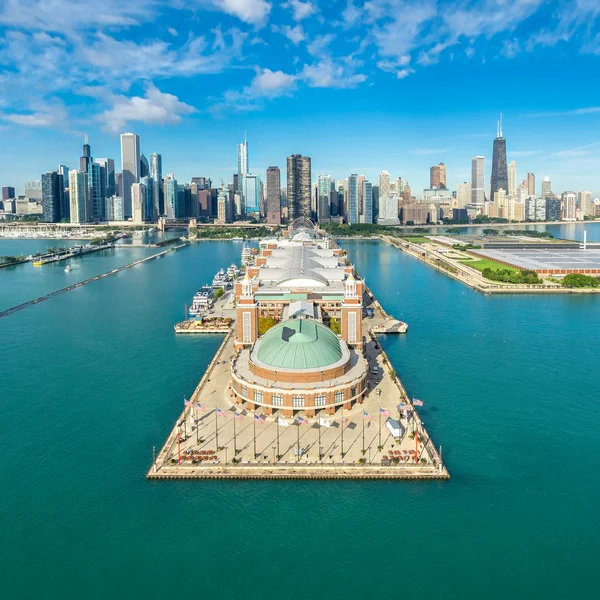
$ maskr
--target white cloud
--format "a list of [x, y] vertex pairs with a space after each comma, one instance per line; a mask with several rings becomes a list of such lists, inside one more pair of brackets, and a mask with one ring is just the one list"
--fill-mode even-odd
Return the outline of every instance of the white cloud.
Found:
[[556, 111], [546, 112], [532, 113], [525, 116], [532, 117], [553, 117], [574, 116], [594, 114], [600, 113], [600, 107], [583, 107], [585, 108], [580, 108], [563, 111]]
[[249, 85], [240, 90], [227, 90], [218, 102], [211, 107], [211, 113], [219, 115], [229, 110], [238, 112], [256, 110], [263, 107], [265, 100], [272, 100], [278, 97], [290, 95], [296, 89], [297, 75], [289, 74], [279, 71], [274, 71], [266, 69], [259, 69]]
[[363, 74], [356, 73], [351, 62], [335, 62], [330, 58], [326, 58], [312, 65], [305, 65], [302, 74], [302, 78], [307, 82], [310, 87], [325, 88], [353, 88], [366, 80], [367, 76]]
[[285, 36], [296, 45], [305, 40], [306, 36], [303, 29], [301, 25], [297, 25], [293, 27], [287, 25], [281, 26], [273, 25], [271, 29], [275, 32], [283, 34]]
[[521, 51], [520, 42], [516, 37], [511, 40], [508, 39], [504, 40], [502, 49], [501, 54], [510, 59], [515, 57]]
[[196, 112], [195, 108], [179, 100], [174, 94], [163, 93], [151, 84], [147, 84], [145, 97], [133, 96], [135, 97], [117, 96], [112, 97], [113, 107], [100, 115], [99, 119], [104, 122], [108, 130], [115, 133], [122, 131], [129, 122], [140, 121], [149, 124], [176, 124], [180, 122], [182, 117]]
[[407, 77], [415, 72], [414, 69], [410, 68], [405, 68], [398, 70], [396, 73], [396, 77], [399, 79], [403, 79]]
[[80, 0], [5, 0], [0, 11], [0, 24], [24, 28], [28, 30], [37, 30], [60, 33], [67, 36], [76, 31], [98, 27], [102, 28], [118, 26], [122, 27], [133, 26], [151, 20], [155, 15], [156, 2], [124, 2], [120, 0], [104, 0], [97, 2], [92, 6]]
[[362, 14], [362, 10], [354, 5], [352, 0], [348, 0], [346, 7], [342, 12], [343, 23], [346, 28], [350, 28], [357, 24], [358, 21]]
[[170, 26], [167, 30], [169, 34], [173, 36], [173, 37], [177, 37], [178, 35], [178, 31], [175, 29], [171, 27]]
[[221, 11], [234, 16], [247, 23], [255, 25], [263, 24], [266, 20], [272, 7], [271, 3], [264, 0], [211, 0], [211, 4], [217, 9]]
[[314, 4], [309, 1], [304, 2], [300, 0], [289, 0], [280, 5], [285, 8], [288, 8], [292, 11], [294, 20], [296, 21], [300, 21], [318, 12], [318, 8]]
[[329, 45], [335, 38], [335, 34], [325, 34], [323, 35], [317, 35], [307, 46], [307, 51], [313, 56], [321, 57], [329, 54], [328, 49]]
[[39, 107], [39, 110], [24, 112], [9, 113], [2, 116], [3, 119], [14, 124], [23, 126], [36, 128], [41, 127], [58, 127], [66, 120], [67, 114], [64, 106], [58, 104], [49, 106]]

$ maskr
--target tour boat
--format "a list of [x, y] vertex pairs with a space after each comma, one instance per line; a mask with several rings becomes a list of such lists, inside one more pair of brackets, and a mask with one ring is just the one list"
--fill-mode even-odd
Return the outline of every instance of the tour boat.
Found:
[[238, 276], [240, 271], [234, 263], [233, 263], [228, 267], [227, 271], [227, 275], [231, 278], [237, 277]]
[[231, 279], [226, 272], [221, 268], [215, 276], [212, 282], [212, 288], [220, 288], [227, 289], [231, 284]]
[[200, 312], [209, 308], [212, 304], [214, 297], [214, 291], [212, 287], [205, 285], [194, 295], [192, 304], [189, 310], [189, 317], [196, 317]]

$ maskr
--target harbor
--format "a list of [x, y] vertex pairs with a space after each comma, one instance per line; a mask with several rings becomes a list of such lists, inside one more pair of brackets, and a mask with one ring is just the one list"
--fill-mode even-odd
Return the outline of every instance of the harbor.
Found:
[[[290, 237], [301, 244], [266, 241], [253, 266], [249, 265], [228, 306], [237, 312], [220, 346], [160, 450], [154, 451], [148, 479], [448, 479], [450, 475], [442, 459], [441, 449], [435, 446], [416, 409], [423, 401], [410, 398], [377, 337], [379, 333], [404, 333], [408, 325], [387, 315], [342, 257], [337, 245], [308, 237], [306, 229], [291, 230]], [[254, 325], [245, 306], [270, 319], [269, 314], [279, 315], [271, 329], [258, 338], [251, 338]], [[342, 323], [342, 333], [335, 337], [333, 322], [328, 329], [314, 320], [327, 310], [330, 314], [327, 320]], [[315, 282], [327, 282], [335, 289], [309, 294], [299, 293]], [[337, 279], [339, 271], [343, 274], [344, 300], [336, 306], [324, 299], [339, 298]], [[271, 292], [271, 279], [283, 284], [287, 293], [280, 297]], [[261, 294], [269, 300], [290, 298], [290, 304], [260, 301]], [[305, 365], [296, 375], [288, 360]], [[360, 326], [360, 338], [351, 331], [353, 322]], [[301, 263], [296, 270], [289, 262], [288, 255]], [[306, 367], [316, 368], [314, 377]]]

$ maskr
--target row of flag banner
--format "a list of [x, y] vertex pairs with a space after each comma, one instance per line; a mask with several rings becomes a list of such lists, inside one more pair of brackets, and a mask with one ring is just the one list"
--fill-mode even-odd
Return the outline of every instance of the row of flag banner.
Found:
[[[207, 407], [200, 403], [194, 403], [184, 398], [184, 406], [191, 407], [198, 411], [205, 412]], [[397, 410], [404, 412], [409, 412], [413, 409], [410, 404], [400, 403]], [[328, 419], [320, 418], [319, 425], [325, 427], [331, 427], [331, 423]], [[278, 418], [278, 425], [285, 427], [290, 426], [290, 422], [282, 418]], [[380, 408], [380, 416], [391, 417], [391, 411], [386, 409]], [[306, 418], [299, 416], [297, 420], [298, 425], [310, 424]], [[423, 406], [424, 402], [414, 397], [411, 402], [415, 406]], [[217, 407], [215, 410], [217, 416], [224, 417], [228, 417], [224, 411]], [[264, 423], [265, 419], [264, 415], [254, 415], [254, 420], [259, 422]], [[238, 420], [244, 420], [244, 415], [234, 411], [234, 418]], [[371, 420], [374, 418], [365, 411], [363, 411], [363, 419], [367, 420]], [[345, 424], [349, 419], [342, 417], [341, 421]]]

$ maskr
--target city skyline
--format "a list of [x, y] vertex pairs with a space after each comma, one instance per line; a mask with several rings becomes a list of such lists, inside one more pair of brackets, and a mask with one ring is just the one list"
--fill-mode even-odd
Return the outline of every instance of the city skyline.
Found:
[[[508, 160], [516, 159], [519, 182], [529, 172], [550, 177], [559, 189], [587, 189], [600, 196], [600, 184], [594, 173], [600, 158], [600, 109], [593, 101], [598, 84], [592, 79], [599, 63], [598, 11], [595, 2], [487, 1], [475, 4], [462, 1], [420, 5], [391, 0], [275, 3], [258, 0], [192, 2], [193, 9], [167, 9], [164, 2], [128, 6], [107, 0], [90, 16], [70, 10], [70, 0], [56, 0], [52, 10], [41, 0], [29, 0], [0, 9], [0, 34], [4, 39], [0, 59], [6, 67], [0, 78], [7, 92], [0, 107], [0, 181], [23, 192], [23, 182], [56, 167], [47, 157], [74, 168], [72, 149], [88, 133], [93, 155], [117, 156], [118, 134], [134, 130], [143, 140], [143, 151], [162, 153], [166, 170], [187, 181], [200, 171], [226, 181], [234, 171], [229, 148], [241, 142], [244, 130], [253, 141], [251, 172], [260, 175], [295, 152], [313, 159], [313, 173], [362, 173], [373, 182], [381, 169], [405, 178], [415, 190], [427, 188], [430, 166], [443, 162], [448, 169], [448, 188], [469, 179], [471, 157], [481, 155], [492, 165], [491, 145], [499, 112], [503, 111]], [[559, 71], [562, 89], [587, 89], [584, 99], [553, 91]], [[351, 132], [357, 129], [368, 132], [359, 145]]]

